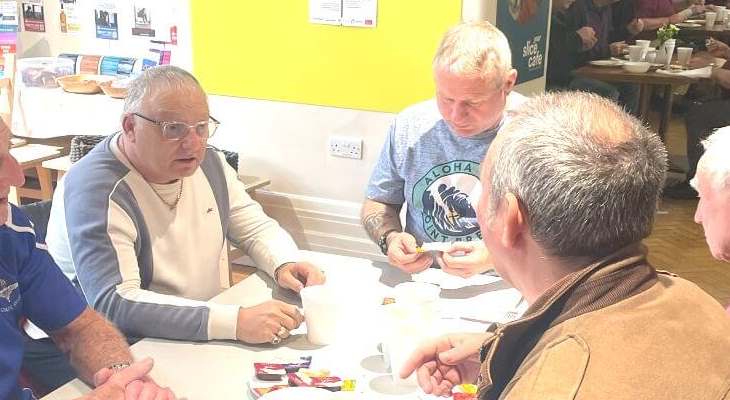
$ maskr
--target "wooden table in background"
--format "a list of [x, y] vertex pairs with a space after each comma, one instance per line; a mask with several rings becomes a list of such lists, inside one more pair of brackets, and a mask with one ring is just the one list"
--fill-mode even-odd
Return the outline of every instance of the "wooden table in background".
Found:
[[664, 140], [672, 110], [672, 86], [694, 83], [696, 79], [691, 78], [676, 74], [665, 74], [652, 71], [644, 73], [630, 73], [620, 67], [606, 67], [594, 66], [589, 64], [579, 68], [574, 71], [576, 75], [606, 82], [627, 83], [640, 84], [639, 115], [647, 122], [649, 103], [651, 95], [651, 87], [655, 86], [663, 88], [664, 104], [661, 114], [660, 122], [658, 130], [660, 137]]
[[62, 148], [54, 146], [49, 146], [38, 144], [27, 144], [16, 147], [10, 148], [10, 153], [18, 162], [23, 170], [34, 168], [36, 172], [40, 189], [32, 189], [24, 187], [12, 188], [9, 197], [9, 201], [14, 204], [20, 204], [21, 197], [28, 197], [41, 200], [48, 200], [52, 199], [53, 189], [50, 172], [42, 166], [43, 162], [60, 156]]

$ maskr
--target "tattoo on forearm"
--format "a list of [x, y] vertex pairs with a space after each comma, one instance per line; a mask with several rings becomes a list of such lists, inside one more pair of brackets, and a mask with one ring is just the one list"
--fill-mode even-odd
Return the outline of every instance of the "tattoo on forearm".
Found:
[[[394, 216], [390, 211], [384, 210], [386, 211], [376, 211], [364, 217], [362, 222], [365, 229], [372, 240], [377, 243], [383, 233], [392, 229], [400, 230], [401, 229], [399, 221], [397, 220], [397, 216]], [[396, 223], [392, 222], [394, 217], [396, 218]]]

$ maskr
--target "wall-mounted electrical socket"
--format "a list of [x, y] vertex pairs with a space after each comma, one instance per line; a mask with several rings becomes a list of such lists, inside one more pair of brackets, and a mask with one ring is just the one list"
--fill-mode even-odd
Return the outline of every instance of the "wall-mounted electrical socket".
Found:
[[356, 159], [362, 159], [362, 148], [363, 142], [362, 138], [357, 137], [339, 136], [330, 136], [328, 144], [329, 154], [333, 156]]

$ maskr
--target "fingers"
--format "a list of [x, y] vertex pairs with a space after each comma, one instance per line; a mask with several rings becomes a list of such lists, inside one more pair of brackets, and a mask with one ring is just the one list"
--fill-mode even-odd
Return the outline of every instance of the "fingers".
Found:
[[93, 381], [94, 387], [97, 387], [103, 384], [113, 375], [113, 371], [109, 368], [103, 368], [94, 374]]
[[114, 374], [109, 380], [125, 388], [130, 383], [136, 380], [140, 380], [150, 372], [154, 364], [153, 359], [148, 357], [144, 359], [131, 364], [130, 366]]
[[298, 293], [302, 288], [303, 290], [304, 285], [295, 275], [294, 269], [296, 268], [296, 263], [291, 266], [281, 267], [285, 269], [281, 271], [278, 276], [278, 284], [283, 287], [290, 289]]
[[417, 245], [414, 237], [407, 233], [400, 233], [392, 239], [388, 248], [388, 255], [389, 263], [409, 273], [419, 272], [431, 266], [433, 261], [429, 253], [417, 253]]
[[432, 380], [432, 375], [436, 369], [436, 362], [430, 362], [423, 365], [417, 369], [417, 381], [422, 390], [427, 394], [432, 394], [434, 385], [438, 383], [434, 380]]
[[138, 380], [127, 385], [124, 389], [124, 396], [125, 400], [134, 400], [139, 399], [141, 393], [144, 387], [144, 381]]

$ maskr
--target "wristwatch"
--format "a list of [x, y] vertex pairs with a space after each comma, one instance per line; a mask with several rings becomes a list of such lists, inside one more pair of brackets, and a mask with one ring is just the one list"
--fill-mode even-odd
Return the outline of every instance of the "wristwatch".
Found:
[[389, 234], [395, 232], [400, 232], [396, 229], [390, 229], [383, 233], [380, 237], [377, 243], [382, 253], [382, 254], [387, 255], [388, 249], [388, 247], [387, 238]]

